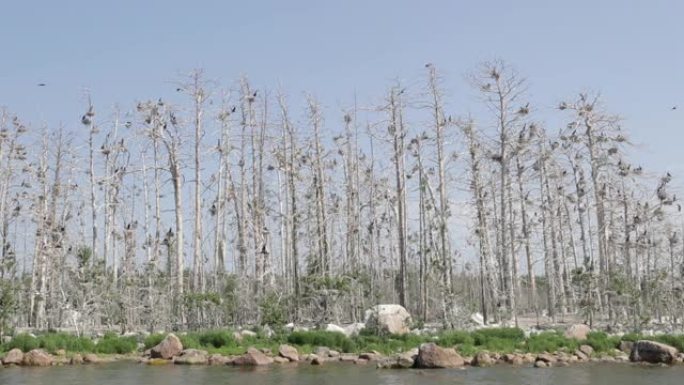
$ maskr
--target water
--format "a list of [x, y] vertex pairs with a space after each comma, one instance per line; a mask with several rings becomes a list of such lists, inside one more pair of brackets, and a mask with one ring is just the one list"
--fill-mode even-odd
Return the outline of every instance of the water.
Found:
[[632, 385], [648, 383], [666, 384], [681, 384], [684, 376], [684, 367], [652, 368], [628, 365], [586, 364], [568, 367], [544, 369], [502, 366], [490, 368], [470, 368], [463, 370], [377, 370], [371, 366], [360, 366], [349, 364], [333, 364], [317, 367], [307, 365], [293, 366], [272, 366], [264, 368], [204, 367], [194, 367], [169, 365], [157, 367], [126, 363], [117, 364], [39, 368], [21, 368], [17, 367], [0, 369], [0, 384], [5, 385], [218, 385], [230, 384], [241, 385], [409, 385], [453, 384], [505, 385], [584, 385], [588, 384], [597, 385]]

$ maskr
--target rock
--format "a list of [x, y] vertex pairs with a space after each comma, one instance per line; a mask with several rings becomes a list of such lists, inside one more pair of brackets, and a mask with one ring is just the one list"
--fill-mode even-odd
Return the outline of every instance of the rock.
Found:
[[630, 354], [634, 345], [634, 342], [630, 341], [621, 341], [619, 345], [619, 350], [623, 352], [623, 353]]
[[324, 329], [325, 331], [332, 332], [336, 332], [340, 333], [345, 334], [345, 329], [335, 324], [327, 324]]
[[69, 363], [72, 365], [79, 365], [84, 363], [83, 357], [79, 354], [77, 353], [72, 356]]
[[592, 356], [592, 355], [594, 351], [593, 347], [592, 347], [589, 345], [584, 344], [579, 347], [579, 351], [580, 351], [589, 357]]
[[564, 333], [564, 336], [567, 338], [579, 340], [586, 340], [588, 334], [591, 330], [589, 326], [584, 324], [574, 324], [568, 327]]
[[325, 360], [320, 357], [316, 356], [317, 357], [313, 357], [313, 358], [311, 361], [311, 365], [319, 366], [323, 364], [324, 361]]
[[353, 354], [341, 354], [339, 360], [342, 362], [351, 362], [355, 361], [358, 357], [357, 355]]
[[89, 354], [85, 354], [83, 357], [83, 362], [86, 363], [98, 363], [101, 361], [97, 355], [90, 353]]
[[273, 357], [274, 363], [282, 364], [291, 362], [290, 361], [290, 360], [284, 357], [279, 356]]
[[524, 361], [523, 357], [517, 354], [510, 353], [506, 354], [502, 357], [503, 361], [513, 365], [521, 365], [525, 362]]
[[330, 350], [328, 347], [320, 346], [319, 346], [314, 349], [313, 354], [320, 358], [327, 358], [329, 354]]
[[181, 342], [179, 338], [174, 334], [170, 333], [157, 345], [151, 349], [150, 354], [151, 358], [155, 358], [170, 359], [178, 355], [183, 351], [183, 347]]
[[280, 356], [285, 358], [289, 360], [290, 361], [299, 361], [299, 356], [298, 352], [296, 348], [292, 346], [283, 344], [279, 346], [278, 352]]
[[365, 323], [353, 323], [344, 327], [344, 334], [348, 337], [357, 336], [365, 327]]
[[232, 359], [229, 357], [224, 356], [219, 354], [213, 354], [209, 356], [208, 360], [208, 364], [211, 365], [226, 365], [231, 363]]
[[674, 358], [674, 362], [679, 363], [679, 364], [684, 363], [684, 353], [677, 353]]
[[470, 320], [474, 323], [479, 326], [484, 326], [484, 319], [482, 314], [478, 312], [470, 315]]
[[485, 352], [478, 352], [473, 358], [472, 362], [471, 363], [472, 366], [483, 367], [491, 366], [494, 362], [489, 354]]
[[411, 351], [404, 353], [399, 354], [396, 356], [397, 366], [397, 367], [402, 368], [410, 368], [414, 366], [418, 353], [418, 349], [415, 349], [415, 353]]
[[329, 350], [328, 355], [328, 357], [334, 359], [338, 359], [340, 355], [341, 354], [337, 351], [333, 350]]
[[464, 359], [453, 349], [448, 349], [442, 348], [433, 343], [425, 343], [420, 346], [418, 355], [416, 359], [416, 367], [421, 368], [454, 368], [464, 366]]
[[535, 361], [534, 366], [536, 368], [545, 368], [550, 366], [550, 365], [543, 361], [539, 360], [537, 361]]
[[399, 305], [389, 304], [384, 305], [377, 305], [365, 312], [365, 323], [366, 327], [381, 333], [394, 334], [405, 334], [411, 331], [409, 327], [412, 321], [410, 315], [405, 308]]
[[361, 359], [368, 361], [377, 361], [382, 359], [383, 358], [382, 354], [379, 353], [374, 351], [375, 352], [368, 352], [359, 354], [358, 358]]
[[250, 330], [245, 329], [240, 331], [240, 335], [243, 337], [256, 337], [257, 335], [257, 333]]
[[357, 358], [352, 362], [356, 365], [364, 365], [368, 363], [369, 361], [369, 360], [362, 358], [358, 357], [360, 358]]
[[577, 358], [581, 361], [585, 361], [589, 360], [589, 356], [588, 356], [583, 352], [579, 349], [577, 349], [574, 353]]
[[257, 336], [257, 333], [253, 331], [246, 329], [233, 333], [233, 337], [237, 342], [241, 342], [246, 338], [252, 338]]
[[259, 366], [268, 365], [274, 363], [273, 359], [257, 349], [250, 346], [245, 354], [235, 359], [233, 362], [234, 365]]
[[548, 364], [549, 363], [553, 363], [557, 362], [557, 361], [556, 357], [548, 353], [538, 354], [535, 360], [535, 362], [538, 361], [542, 361]]
[[377, 361], [376, 367], [383, 369], [395, 369], [412, 368], [415, 364], [415, 358], [416, 356], [411, 353], [413, 352], [407, 352], [405, 353], [395, 354], [390, 357], [386, 357], [381, 359]]
[[54, 360], [48, 353], [41, 349], [34, 349], [23, 355], [22, 365], [27, 366], [51, 366]]
[[262, 348], [260, 349], [262, 353], [266, 354], [268, 356], [272, 356], [272, 352], [270, 348]]
[[171, 363], [171, 361], [166, 359], [158, 358], [152, 358], [147, 361], [147, 365], [155, 366], [159, 366], [164, 365]]
[[2, 360], [3, 365], [17, 365], [21, 364], [23, 360], [24, 354], [20, 349], [16, 348], [14, 348], [9, 351]]
[[674, 360], [674, 358], [678, 352], [676, 348], [668, 345], [656, 342], [644, 340], [641, 340], [634, 343], [630, 356], [630, 360], [633, 362], [638, 362], [661, 363], [671, 364]]
[[182, 365], [206, 365], [209, 361], [207, 352], [202, 350], [194, 349], [184, 349], [180, 355], [174, 358], [174, 363]]
[[534, 354], [530, 353], [525, 353], [522, 357], [524, 363], [533, 363], [536, 361], [536, 357]]
[[58, 349], [55, 353], [55, 355], [56, 355], [61, 357], [66, 356], [66, 350], [62, 349]]

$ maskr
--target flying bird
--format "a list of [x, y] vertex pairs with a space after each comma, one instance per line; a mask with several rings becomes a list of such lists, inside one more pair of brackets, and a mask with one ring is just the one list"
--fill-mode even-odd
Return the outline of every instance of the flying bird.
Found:
[[45, 87], [46, 85], [46, 83], [38, 83], [37, 86], [40, 87]]
[[677, 110], [677, 106], [676, 105], [672, 107], [671, 110]]

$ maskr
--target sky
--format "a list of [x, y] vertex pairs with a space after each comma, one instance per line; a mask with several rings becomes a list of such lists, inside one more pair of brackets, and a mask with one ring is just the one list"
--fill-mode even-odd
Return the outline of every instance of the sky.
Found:
[[636, 144], [635, 159], [654, 171], [670, 170], [684, 178], [681, 150], [684, 113], [684, 22], [684, 1], [577, 0], [455, 1], [354, 0], [340, 1], [309, 0], [267, 1], [181, 1], [177, 0], [57, 1], [3, 1], [0, 17], [0, 104], [35, 125], [78, 127], [88, 91], [99, 108], [111, 109], [117, 104], [129, 107], [139, 100], [173, 95], [176, 81], [194, 68], [202, 68], [208, 76], [228, 85], [244, 73], [256, 87], [274, 90], [281, 87], [296, 98], [307, 92], [317, 96], [331, 112], [352, 105], [355, 94], [365, 104], [379, 99], [396, 78], [413, 85], [425, 76], [424, 63], [434, 63], [443, 74], [449, 99], [449, 113], [456, 116], [470, 112], [474, 95], [464, 78], [482, 61], [500, 58], [512, 65], [529, 80], [530, 97], [541, 113], [582, 91], [600, 92], [609, 110], [624, 117], [623, 125]]

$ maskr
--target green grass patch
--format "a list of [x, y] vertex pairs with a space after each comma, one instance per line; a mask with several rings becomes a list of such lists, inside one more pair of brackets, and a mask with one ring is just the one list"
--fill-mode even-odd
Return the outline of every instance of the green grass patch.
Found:
[[101, 354], [126, 354], [136, 352], [138, 342], [137, 338], [132, 336], [126, 337], [119, 336], [113, 333], [106, 333], [104, 337], [95, 345], [94, 352]]
[[593, 348], [595, 352], [599, 352], [604, 353], [611, 352], [618, 347], [621, 340], [620, 337], [612, 337], [603, 332], [589, 332], [586, 341], [582, 341]]
[[567, 338], [561, 332], [544, 332], [539, 334], [530, 336], [523, 345], [528, 352], [536, 353], [566, 351], [572, 352], [579, 347], [579, 341]]

